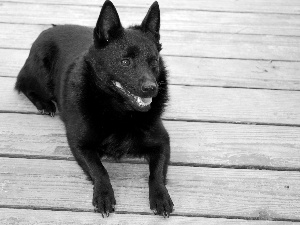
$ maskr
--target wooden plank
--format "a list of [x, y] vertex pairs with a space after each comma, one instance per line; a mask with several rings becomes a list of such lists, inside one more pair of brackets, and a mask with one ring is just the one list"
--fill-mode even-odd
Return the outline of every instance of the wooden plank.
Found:
[[23, 225], [33, 224], [46, 225], [54, 224], [75, 225], [93, 225], [97, 224], [114, 225], [147, 225], [151, 224], [164, 225], [180, 225], [184, 224], [195, 225], [203, 224], [208, 225], [218, 225], [220, 224], [229, 225], [239, 224], [246, 225], [299, 225], [300, 223], [294, 222], [272, 221], [251, 221], [234, 219], [214, 218], [192, 217], [172, 216], [167, 219], [152, 215], [121, 214], [111, 214], [109, 218], [104, 219], [98, 214], [90, 212], [80, 212], [60, 211], [38, 210], [14, 209], [10, 209], [0, 208], [0, 221], [2, 225], [10, 225], [14, 224]]
[[[198, 58], [166, 56], [164, 58], [170, 73], [169, 80], [171, 84], [179, 84], [201, 86], [241, 87], [252, 88], [280, 89], [291, 90], [300, 90], [300, 75], [299, 77], [300, 65], [298, 62], [291, 62], [273, 61], [273, 62], [249, 60], [219, 59]], [[9, 49], [0, 49], [0, 76], [16, 77], [28, 56], [29, 52], [28, 50]]]
[[[300, 37], [278, 36], [267, 36], [232, 34], [210, 33], [183, 32], [173, 31], [162, 31], [163, 54], [168, 55], [182, 56], [224, 58], [271, 60], [300, 61], [300, 47], [299, 45]], [[0, 35], [0, 48], [14, 48], [29, 49], [31, 45], [40, 33], [43, 30], [51, 26], [43, 25], [8, 24], [2, 23], [0, 27], [2, 31]]]
[[[179, 120], [193, 120], [210, 121], [238, 123], [282, 124], [300, 125], [300, 92], [290, 91], [282, 91], [251, 89], [222, 88], [210, 87], [201, 87], [170, 85], [170, 94], [171, 98], [164, 115], [164, 119]], [[0, 93], [3, 99], [0, 107], [0, 111], [4, 112], [8, 111], [13, 112], [37, 113], [36, 109], [23, 94], [18, 95], [14, 88], [15, 79], [4, 77], [0, 77]]]
[[[169, 166], [168, 189], [175, 205], [176, 215], [183, 215], [187, 214], [193, 216], [206, 215], [232, 217], [262, 218], [272, 220], [289, 219], [300, 220], [300, 172], [221, 169], [186, 167], [179, 167]], [[0, 172], [1, 196], [1, 202], [2, 208], [6, 206], [19, 207], [51, 208], [69, 210], [92, 211], [92, 185], [86, 179], [83, 173], [75, 162], [59, 160], [23, 159], [1, 158]], [[148, 166], [140, 164], [105, 163], [105, 166], [108, 170], [117, 201], [117, 211], [122, 211], [140, 213], [151, 213], [148, 204]]]
[[173, 119], [190, 120], [216, 121], [229, 122], [258, 123], [299, 125], [300, 123], [300, 92], [282, 91], [251, 89], [242, 89], [220, 88], [184, 86], [171, 86], [170, 91], [171, 100], [165, 114], [165, 118]]
[[[13, 24], [0, 24], [0, 28], [4, 30], [0, 33], [0, 42], [4, 44], [0, 45], [1, 48], [10, 48], [19, 49], [17, 48], [25, 49], [29, 49], [34, 41], [42, 31], [46, 29], [52, 27], [48, 25], [33, 25], [17, 24], [19, 25]], [[8, 43], [3, 43], [3, 42], [7, 42]]]
[[300, 48], [299, 46], [300, 38], [296, 37], [263, 36], [249, 35], [226, 34], [185, 32], [173, 32], [169, 31], [167, 32], [162, 32], [162, 41], [164, 49], [163, 53], [169, 55], [200, 57], [227, 58], [246, 59], [281, 60], [300, 61]]
[[[160, 0], [159, 3], [161, 8], [179, 9], [192, 10], [207, 11], [211, 11], [250, 12], [268, 13], [291, 14], [300, 14], [300, 5], [298, 0], [245, 0], [241, 1], [231, 0], [223, 0], [218, 2], [209, 0], [191, 0], [187, 1], [175, 0], [170, 1], [166, 0]], [[53, 0], [6, 0], [6, 2], [17, 2], [45, 4], [51, 4], [74, 5], [83, 5], [98, 6], [102, 5], [102, 2], [98, 0], [91, 0], [87, 1], [83, 0], [63, 0], [59, 1]], [[130, 1], [122, 0], [114, 0], [113, 3], [118, 7], [149, 7], [151, 3], [145, 0], [134, 0]]]
[[20, 70], [24, 64], [29, 54], [29, 50], [8, 49], [7, 49], [0, 49], [0, 76], [17, 77], [18, 74]]
[[[235, 33], [242, 34], [254, 34], [277, 35], [285, 35], [300, 36], [300, 15], [270, 14], [236, 13], [222, 12], [212, 12], [194, 11], [170, 9], [161, 9], [161, 30], [173, 30], [199, 32]], [[56, 5], [12, 3], [4, 2], [0, 8], [0, 21], [7, 23], [51, 24], [77, 24], [89, 26], [95, 26], [100, 11], [100, 7], [92, 7], [68, 5], [60, 5], [59, 7]], [[121, 7], [117, 9], [123, 25], [126, 27], [133, 24], [140, 24], [147, 12], [147, 8], [125, 8]]]
[[189, 85], [210, 86], [233, 87], [258, 88], [275, 89], [296, 90], [300, 90], [300, 78], [299, 74], [300, 68], [300, 63], [296, 62], [268, 61], [243, 60], [227, 59], [191, 58], [193, 57], [177, 57], [165, 56], [166, 63], [170, 72], [169, 79], [171, 84], [182, 84]]
[[[171, 84], [177, 84], [205, 86], [238, 87], [275, 89], [300, 90], [300, 78], [297, 73], [300, 69], [300, 64], [296, 62], [285, 62], [277, 61], [269, 62], [263, 61], [224, 59], [215, 59], [165, 56], [164, 58], [170, 73], [169, 80]], [[29, 53], [29, 50], [7, 49], [0, 49], [0, 76], [16, 77], [24, 63]]]
[[[300, 135], [300, 128], [294, 127], [252, 126], [233, 124], [224, 124], [164, 121], [164, 123], [170, 135], [171, 141], [171, 163], [178, 163], [223, 166], [254, 166], [280, 168], [300, 169]], [[52, 118], [47, 116], [18, 114], [10, 114], [0, 113], [0, 155], [11, 156], [36, 157], [73, 158], [67, 143], [64, 126], [58, 117]]]

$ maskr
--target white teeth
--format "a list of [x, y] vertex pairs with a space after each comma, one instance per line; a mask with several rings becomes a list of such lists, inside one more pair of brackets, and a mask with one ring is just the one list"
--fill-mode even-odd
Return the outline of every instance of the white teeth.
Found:
[[115, 82], [115, 84], [118, 88], [123, 89], [122, 85], [118, 82]]
[[152, 98], [141, 98], [137, 96], [135, 96], [135, 99], [137, 103], [141, 106], [145, 106], [149, 105], [152, 101]]
[[152, 101], [152, 98], [142, 98], [138, 96], [136, 96], [130, 93], [127, 92], [129, 91], [126, 91], [120, 83], [116, 81], [114, 81], [115, 86], [117, 87], [125, 93], [130, 96], [133, 97], [136, 102], [139, 106], [144, 107], [150, 105]]

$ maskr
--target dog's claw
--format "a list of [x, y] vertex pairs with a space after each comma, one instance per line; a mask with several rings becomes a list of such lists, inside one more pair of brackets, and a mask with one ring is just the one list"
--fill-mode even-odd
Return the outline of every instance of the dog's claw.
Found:
[[163, 211], [163, 217], [166, 218], [166, 217], [169, 218], [169, 213], [165, 211], [164, 213]]
[[42, 110], [38, 110], [39, 113], [43, 115], [45, 115], [46, 114], [51, 116], [52, 117], [56, 116], [55, 115], [55, 112], [46, 112], [43, 108]]
[[[97, 213], [101, 213], [102, 218], [109, 217], [110, 214], [110, 211], [107, 211], [103, 210], [102, 213], [100, 209], [99, 211], [99, 207], [95, 206], [94, 208], [94, 212]], [[112, 211], [111, 212], [114, 213], [115, 209], [115, 205], [112, 205]]]

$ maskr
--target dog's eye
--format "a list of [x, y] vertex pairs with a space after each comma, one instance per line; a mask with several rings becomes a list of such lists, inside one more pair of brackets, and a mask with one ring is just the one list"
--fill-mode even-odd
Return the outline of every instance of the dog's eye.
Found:
[[128, 59], [122, 59], [121, 61], [121, 65], [125, 67], [128, 67], [130, 64], [130, 60]]

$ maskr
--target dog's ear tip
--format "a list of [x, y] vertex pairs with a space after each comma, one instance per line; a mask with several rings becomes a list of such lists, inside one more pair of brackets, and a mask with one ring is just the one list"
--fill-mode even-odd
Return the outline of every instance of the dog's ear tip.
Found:
[[96, 26], [94, 29], [94, 39], [107, 42], [111, 37], [113, 32], [121, 28], [123, 28], [122, 27], [118, 13], [115, 7], [111, 1], [110, 0], [106, 0], [103, 5], [101, 10], [97, 21]]
[[158, 1], [154, 1], [152, 5], [151, 4], [151, 8], [158, 8], [159, 10], [159, 5]]
[[108, 6], [114, 7], [114, 3], [113, 5], [112, 1], [108, 0], [106, 0], [103, 5], [103, 6], [107, 7]]
[[155, 1], [151, 6], [148, 11], [147, 14], [142, 22], [142, 24], [141, 25], [144, 31], [149, 31], [153, 33], [159, 33], [160, 25], [160, 11], [159, 6], [157, 1]]

